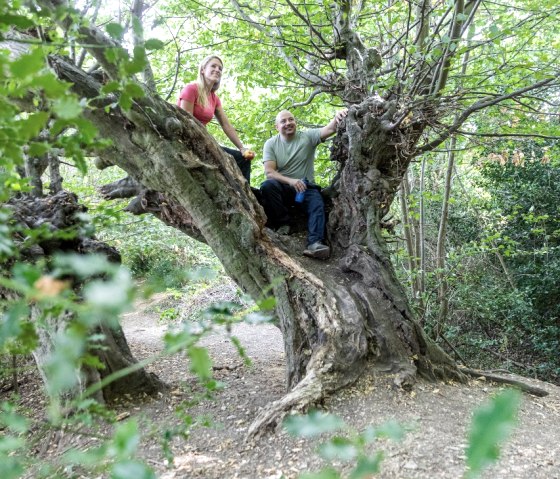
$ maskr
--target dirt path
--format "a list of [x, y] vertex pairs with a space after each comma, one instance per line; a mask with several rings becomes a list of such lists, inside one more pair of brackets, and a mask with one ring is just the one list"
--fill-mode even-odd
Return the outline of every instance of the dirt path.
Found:
[[[172, 386], [171, 393], [136, 408], [139, 416], [145, 418], [146, 429], [155, 423], [158, 429], [144, 441], [142, 455], [157, 471], [161, 479], [190, 478], [223, 479], [265, 479], [296, 478], [300, 472], [316, 471], [325, 466], [315, 452], [317, 442], [289, 437], [284, 431], [278, 431], [252, 443], [244, 443], [244, 437], [248, 427], [260, 408], [284, 395], [284, 356], [280, 332], [271, 325], [241, 325], [235, 327], [232, 332], [241, 342], [253, 363], [245, 366], [226, 335], [217, 333], [203, 340], [213, 359], [216, 378], [224, 384], [223, 390], [217, 392], [214, 400], [205, 400], [189, 409], [188, 413], [199, 423], [187, 439], [176, 437], [172, 442], [174, 461], [168, 465], [163, 459], [157, 439], [165, 429], [171, 430], [179, 421], [173, 411], [187, 400], [191, 401], [201, 391], [189, 370], [185, 358], [168, 358], [154, 363], [150, 368]], [[409, 429], [404, 439], [397, 443], [381, 441], [375, 447], [385, 453], [379, 478], [417, 479], [442, 478], [456, 479], [462, 477], [465, 469], [464, 453], [472, 412], [501, 388], [483, 381], [473, 381], [467, 385], [419, 382], [410, 393], [394, 389], [390, 377], [370, 372], [353, 387], [326, 400], [323, 406], [325, 410], [341, 417], [355, 429], [362, 430], [370, 425], [380, 425], [389, 420], [396, 420]], [[549, 396], [542, 398], [524, 395], [519, 417], [519, 425], [503, 450], [500, 462], [488, 470], [483, 477], [489, 479], [560, 479], [560, 387], [532, 380], [531, 383], [549, 391]], [[153, 312], [153, 306], [144, 305], [124, 318], [123, 326], [133, 352], [140, 359], [158, 352], [163, 344], [161, 338], [167, 327], [158, 322], [159, 315]]]

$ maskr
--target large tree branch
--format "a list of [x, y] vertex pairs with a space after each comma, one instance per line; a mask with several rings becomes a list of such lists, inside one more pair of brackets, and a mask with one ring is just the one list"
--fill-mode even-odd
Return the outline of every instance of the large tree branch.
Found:
[[[104, 70], [110, 78], [115, 79], [119, 78], [119, 70], [116, 64], [108, 59], [106, 53], [108, 49], [123, 49], [118, 43], [105, 35], [98, 28], [91, 26], [78, 25], [78, 32], [84, 40], [90, 53]], [[72, 8], [67, 0], [38, 0], [37, 3], [43, 8], [51, 12], [53, 18], [57, 17], [56, 11], [70, 10]], [[73, 20], [70, 16], [66, 16], [60, 23], [67, 29], [73, 24]]]
[[324, 46], [329, 46], [329, 42], [325, 40], [320, 32], [314, 26], [310, 19], [301, 13], [297, 7], [289, 0], [286, 0], [286, 2], [292, 10], [296, 16], [302, 20], [308, 27], [311, 32], [319, 39], [320, 39]]

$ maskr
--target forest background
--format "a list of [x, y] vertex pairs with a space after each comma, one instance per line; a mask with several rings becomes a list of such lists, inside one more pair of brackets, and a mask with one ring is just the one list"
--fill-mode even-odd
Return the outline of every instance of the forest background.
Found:
[[[527, 108], [527, 104], [498, 106], [471, 120], [462, 131], [440, 147], [415, 159], [404, 179], [397, 198], [384, 220], [390, 227], [384, 230], [395, 269], [427, 334], [460, 363], [477, 368], [503, 369], [556, 383], [560, 381], [559, 343], [560, 339], [558, 275], [560, 271], [558, 209], [560, 194], [558, 183], [560, 121], [558, 117], [558, 89], [552, 88]], [[264, 43], [254, 26], [238, 15], [233, 5], [217, 2], [172, 2], [146, 7], [143, 13], [144, 35], [158, 39], [148, 49], [157, 94], [173, 104], [182, 85], [194, 79], [200, 59], [210, 53], [217, 53], [225, 62], [220, 96], [229, 117], [245, 143], [259, 154], [253, 165], [252, 185], [257, 187], [264, 178], [259, 158], [264, 141], [274, 133], [273, 118], [280, 109], [291, 108], [302, 127], [322, 126], [342, 104], [297, 80], [281, 57], [270, 53], [276, 46]], [[147, 214], [132, 218], [124, 209], [126, 203], [104, 200], [98, 193], [100, 186], [123, 177], [115, 167], [96, 172], [94, 156], [76, 154], [71, 165], [61, 165], [65, 189], [76, 192], [87, 209], [98, 238], [117, 247], [133, 277], [159, 289], [166, 289], [184, 295], [222, 280], [224, 272], [211, 251]], [[473, 38], [488, 45], [482, 61], [473, 62], [463, 81], [477, 83], [482, 76], [491, 76], [507, 91], [529, 68], [536, 72], [545, 65], [557, 70], [557, 58], [548, 54], [560, 47], [552, 29], [538, 28], [559, 14], [554, 2], [525, 2], [495, 15], [493, 23], [480, 27]], [[26, 326], [17, 333], [3, 328], [3, 376], [11, 378], [14, 371], [9, 368], [13, 354], [27, 356], [32, 341], [26, 344]], [[121, 5], [119, 10], [98, 9], [95, 21], [116, 38], [132, 41], [125, 27], [131, 6]], [[319, 149], [316, 169], [318, 182], [327, 185], [335, 178], [337, 166], [329, 160], [329, 144]], [[18, 162], [4, 155], [4, 195], [27, 188], [15, 173]], [[389, 24], [399, 22], [403, 13], [396, 2], [363, 12], [367, 18], [385, 14]], [[67, 33], [60, 30], [48, 39], [69, 56], [76, 56]], [[60, 117], [72, 118], [84, 105], [61, 100], [56, 107]], [[4, 30], [12, 23], [26, 25], [15, 5], [5, 6]], [[256, 309], [246, 298], [232, 307], [232, 314], [240, 316]], [[24, 67], [10, 69], [12, 78], [35, 74], [33, 64], [28, 61], [29, 71]], [[228, 144], [217, 125], [211, 124], [208, 130], [223, 144]], [[186, 271], [203, 271], [212, 273], [196, 283]], [[500, 71], [505, 52], [515, 52], [515, 61]], [[4, 226], [4, 255], [14, 255], [6, 238], [12, 233]], [[176, 314], [173, 306], [162, 313], [162, 318]], [[14, 121], [6, 108], [5, 126]], [[292, 45], [297, 51], [298, 41], [295, 31]], [[307, 14], [313, 16], [315, 6], [308, 6]], [[5, 66], [13, 61], [3, 56]], [[21, 143], [30, 141], [21, 133]], [[372, 36], [377, 23], [371, 22]], [[14, 316], [15, 308], [4, 314]], [[523, 48], [531, 41], [532, 49]]]

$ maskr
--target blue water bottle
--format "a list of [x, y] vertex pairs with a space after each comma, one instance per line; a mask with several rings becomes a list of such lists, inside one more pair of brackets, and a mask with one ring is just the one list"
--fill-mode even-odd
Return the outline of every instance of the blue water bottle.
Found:
[[[295, 200], [296, 203], [301, 203], [304, 201], [305, 195], [305, 189], [304, 191], [298, 192], [296, 193]], [[309, 184], [307, 178], [304, 178], [300, 181], [303, 181], [306, 186]]]

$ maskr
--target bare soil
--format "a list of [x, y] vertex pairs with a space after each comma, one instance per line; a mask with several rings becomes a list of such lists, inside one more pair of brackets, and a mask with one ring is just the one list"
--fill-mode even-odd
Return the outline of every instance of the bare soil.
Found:
[[[321, 439], [307, 440], [291, 437], [281, 428], [255, 441], [245, 442], [245, 434], [260, 408], [284, 395], [284, 355], [281, 335], [276, 326], [239, 324], [230, 333], [239, 339], [253, 363], [246, 367], [225, 332], [218, 332], [204, 339], [202, 344], [207, 347], [213, 360], [215, 377], [225, 385], [212, 400], [205, 400], [188, 410], [192, 416], [203, 418], [187, 440], [176, 438], [173, 442], [174, 460], [169, 464], [162, 460], [152, 441], [145, 442], [143, 453], [162, 479], [189, 478], [221, 479], [226, 478], [268, 479], [295, 478], [302, 472], [317, 471], [327, 465], [315, 452]], [[371, 449], [384, 451], [379, 478], [461, 478], [465, 471], [465, 449], [473, 412], [504, 386], [475, 379], [468, 384], [420, 382], [409, 392], [394, 388], [390, 375], [371, 370], [354, 386], [325, 400], [321, 408], [342, 418], [352, 429], [360, 431], [371, 425], [380, 425], [390, 420], [396, 420], [408, 429], [401, 442], [380, 441]], [[544, 399], [524, 394], [519, 415], [519, 425], [503, 448], [500, 461], [485, 472], [483, 478], [534, 479], [560, 479], [560, 388], [550, 383], [509, 375], [550, 392]], [[175, 357], [155, 363], [150, 368], [173, 387], [171, 394], [143, 405], [139, 413], [162, 428], [178, 422], [172, 410], [183, 401], [192, 399], [196, 392], [200, 392], [184, 358]], [[160, 324], [153, 305], [144, 304], [124, 318], [123, 326], [133, 352], [139, 359], [158, 352], [162, 346], [161, 336], [166, 327]], [[231, 298], [235, 287], [226, 283], [205, 292], [194, 304]], [[344, 464], [334, 464], [340, 471], [349, 470]]]
[[[245, 441], [247, 429], [260, 409], [284, 395], [284, 356], [281, 333], [271, 324], [252, 325], [243, 323], [235, 326], [231, 332], [241, 342], [253, 364], [247, 366], [240, 357], [227, 332], [220, 330], [201, 341], [211, 354], [215, 378], [224, 385], [210, 400], [200, 396], [204, 391], [190, 371], [188, 362], [183, 356], [163, 357], [147, 367], [170, 385], [170, 390], [156, 398], [132, 398], [114, 406], [119, 418], [138, 417], [143, 437], [139, 456], [153, 468], [160, 479], [198, 478], [213, 479], [292, 479], [304, 472], [318, 471], [328, 465], [317, 456], [316, 448], [325, 438], [305, 439], [291, 437], [281, 428], [253, 441]], [[383, 451], [384, 457], [378, 478], [416, 479], [461, 478], [465, 471], [465, 450], [473, 411], [504, 387], [482, 380], [474, 380], [467, 384], [418, 382], [411, 391], [394, 389], [391, 376], [373, 370], [365, 373], [357, 384], [326, 399], [320, 408], [344, 419], [350, 428], [360, 431], [371, 425], [377, 426], [394, 419], [408, 429], [400, 443], [382, 439], [372, 446], [372, 451]], [[489, 479], [560, 479], [560, 388], [551, 384], [510, 375], [549, 392], [548, 396], [541, 398], [524, 394], [517, 428], [504, 446], [499, 462], [488, 469], [482, 477]], [[135, 310], [124, 316], [123, 327], [133, 354], [140, 360], [162, 352], [164, 333], [211, 302], [236, 299], [235, 286], [226, 280], [181, 304], [164, 294], [139, 304]], [[36, 454], [51, 458], [71, 445], [86, 447], [95, 443], [95, 438], [66, 433], [40, 441]], [[44, 405], [40, 392], [40, 379], [36, 373], [28, 371], [21, 385], [22, 405], [39, 412]], [[160, 318], [163, 311], [178, 311], [180, 317], [165, 325]], [[161, 437], [166, 433], [173, 437], [170, 442], [172, 455], [164, 456]], [[195, 420], [187, 437], [175, 433], [185, 430], [183, 421], [187, 414]], [[335, 462], [336, 469], [345, 473], [350, 466]]]

